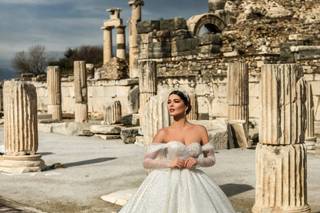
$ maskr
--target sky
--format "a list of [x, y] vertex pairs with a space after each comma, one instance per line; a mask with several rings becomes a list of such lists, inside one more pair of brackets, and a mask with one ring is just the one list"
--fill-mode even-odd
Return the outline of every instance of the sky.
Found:
[[[0, 67], [8, 66], [10, 59], [14, 56], [15, 52], [26, 50], [30, 47], [36, 45], [44, 45], [49, 52], [62, 52], [69, 47], [76, 47], [82, 45], [102, 45], [102, 32], [100, 29], [104, 20], [108, 18], [109, 14], [105, 10], [112, 7], [117, 7], [122, 9], [121, 16], [126, 24], [131, 12], [127, 0], [0, 0]], [[145, 0], [145, 5], [142, 12], [143, 20], [157, 19], [162, 18], [183, 17], [188, 18], [194, 15], [207, 12], [208, 8], [208, 0]]]

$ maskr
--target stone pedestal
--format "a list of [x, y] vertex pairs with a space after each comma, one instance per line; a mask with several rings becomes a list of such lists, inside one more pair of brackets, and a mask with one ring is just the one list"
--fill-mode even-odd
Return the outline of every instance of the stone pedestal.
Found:
[[87, 75], [86, 70], [85, 61], [74, 61], [74, 85], [75, 93], [74, 91], [75, 97], [75, 122], [83, 123], [88, 121], [88, 108], [87, 99], [88, 101], [87, 94]]
[[125, 32], [125, 26], [120, 26], [116, 28], [117, 32], [116, 40], [117, 46], [116, 56], [119, 58], [124, 59], [126, 59], [126, 49]]
[[148, 103], [147, 103], [143, 112], [143, 118], [142, 129], [144, 137], [144, 144], [147, 145], [151, 143], [152, 143], [153, 138], [160, 128], [167, 127], [170, 125], [170, 116], [167, 109], [167, 102], [168, 94], [160, 94], [162, 95], [153, 96], [149, 99]]
[[4, 84], [4, 102], [4, 140], [5, 152], [4, 156], [0, 158], [0, 170], [3, 171], [16, 173], [41, 171], [44, 167], [44, 163], [41, 159], [41, 156], [37, 154], [38, 146], [38, 134], [37, 111], [37, 98], [36, 89], [33, 85], [18, 81], [6, 81]]
[[[248, 127], [249, 113], [248, 106], [249, 102], [248, 79], [248, 66], [244, 63], [237, 62], [233, 63], [228, 63], [228, 87], [227, 91], [228, 113], [228, 119], [229, 123], [236, 123], [236, 121], [240, 121], [240, 122], [244, 129], [243, 128], [244, 135], [241, 132], [237, 133], [235, 129], [233, 130], [235, 136], [239, 135], [245, 136], [240, 138], [237, 137], [233, 138], [237, 141], [243, 141], [243, 143], [238, 143], [240, 146], [244, 144], [244, 147], [248, 147], [248, 142], [242, 139], [248, 137]], [[233, 128], [232, 124], [230, 128]]]
[[137, 27], [137, 23], [141, 21], [141, 9], [144, 4], [144, 0], [129, 0], [128, 2], [130, 7], [131, 7], [132, 12], [131, 17], [129, 21], [129, 74], [130, 78], [135, 78], [139, 76], [138, 69], [138, 43], [137, 38], [138, 34]]
[[48, 97], [48, 114], [52, 114], [52, 119], [58, 121], [62, 120], [62, 116], [61, 97], [61, 87], [60, 74], [59, 67], [57, 66], [49, 66], [47, 69], [47, 77]]
[[146, 104], [152, 96], [156, 95], [157, 89], [157, 83], [156, 62], [152, 61], [142, 61], [140, 62], [139, 63], [139, 79], [140, 99], [140, 103], [139, 110], [140, 114], [143, 112]]
[[255, 204], [252, 210], [255, 213], [263, 213], [267, 212], [274, 213], [297, 213], [310, 212], [310, 208], [307, 202], [307, 197], [306, 148], [304, 143], [306, 111], [306, 90], [302, 67], [294, 64], [266, 64], [262, 68], [260, 88], [261, 96], [261, 107], [259, 137], [260, 140], [256, 150], [256, 197]]

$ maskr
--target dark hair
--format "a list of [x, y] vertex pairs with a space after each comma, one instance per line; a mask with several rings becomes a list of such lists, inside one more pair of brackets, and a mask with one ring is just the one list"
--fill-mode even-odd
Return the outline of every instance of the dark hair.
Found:
[[178, 90], [173, 90], [175, 91], [170, 92], [169, 96], [173, 94], [179, 96], [182, 100], [187, 108], [186, 113], [187, 115], [190, 112], [192, 107], [191, 108], [190, 97], [188, 96], [189, 95], [183, 92]]

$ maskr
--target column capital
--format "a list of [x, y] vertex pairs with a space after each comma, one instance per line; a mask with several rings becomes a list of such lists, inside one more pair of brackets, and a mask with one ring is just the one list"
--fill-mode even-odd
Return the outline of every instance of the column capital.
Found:
[[129, 6], [134, 6], [132, 5], [137, 6], [144, 6], [144, 0], [129, 0], [128, 2]]

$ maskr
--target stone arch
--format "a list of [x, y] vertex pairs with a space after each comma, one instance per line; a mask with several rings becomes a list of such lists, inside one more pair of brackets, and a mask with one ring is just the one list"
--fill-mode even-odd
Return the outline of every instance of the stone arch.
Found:
[[190, 17], [187, 21], [187, 25], [189, 30], [194, 36], [198, 36], [202, 28], [207, 28], [207, 30], [213, 33], [219, 33], [223, 31], [223, 30], [226, 26], [225, 22], [219, 17], [216, 15], [212, 13], [206, 13], [198, 15], [197, 15]]

